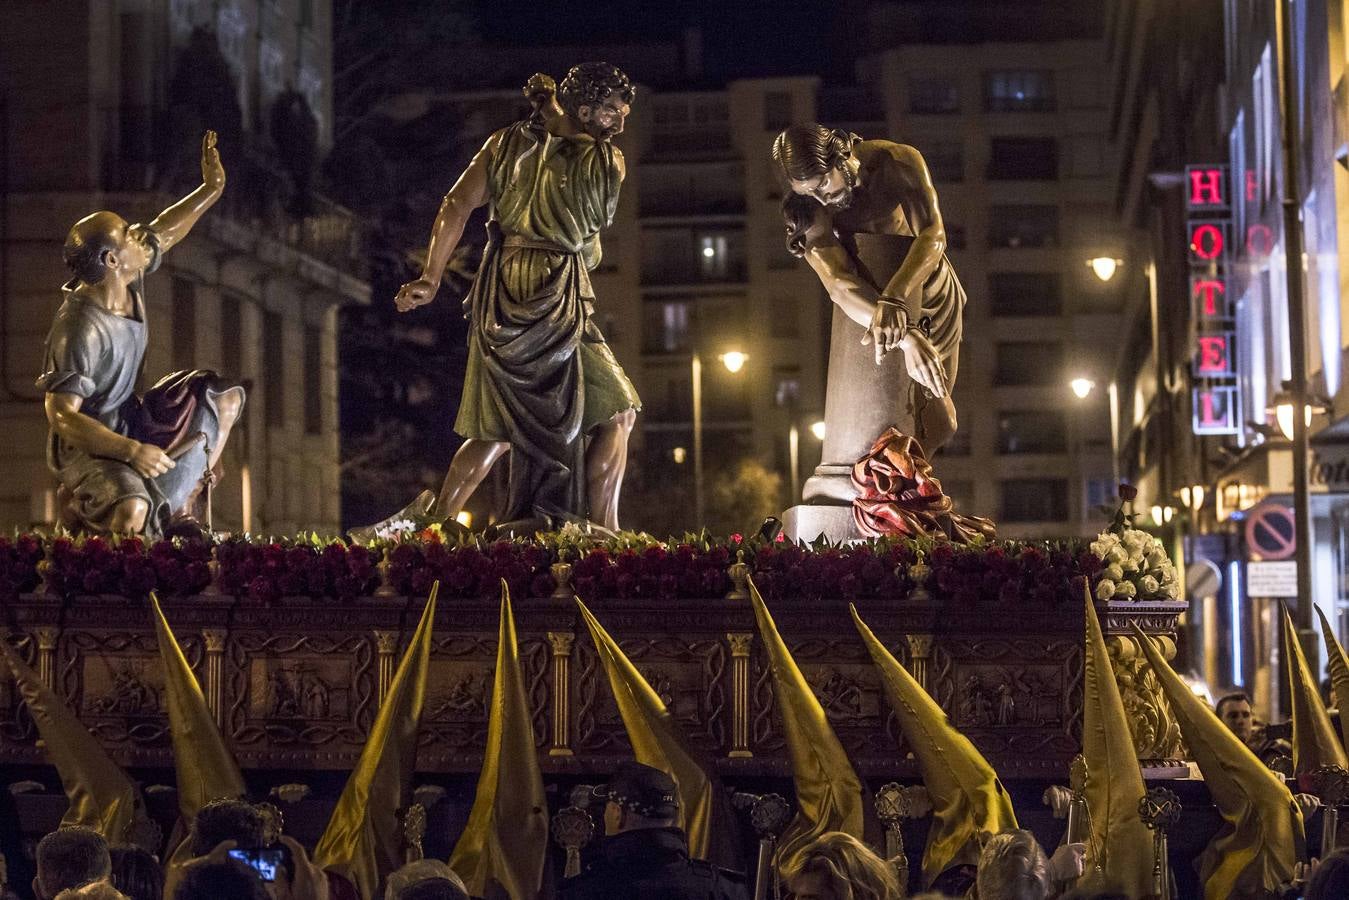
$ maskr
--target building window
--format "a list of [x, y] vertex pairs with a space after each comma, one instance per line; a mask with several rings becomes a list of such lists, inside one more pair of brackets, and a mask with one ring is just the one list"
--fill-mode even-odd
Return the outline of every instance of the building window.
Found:
[[959, 112], [959, 96], [957, 84], [953, 76], [941, 75], [915, 75], [909, 79], [909, 112], [913, 114], [949, 114]]
[[700, 272], [705, 280], [723, 280], [727, 277], [729, 256], [728, 247], [728, 240], [725, 234], [706, 234], [699, 237]]
[[653, 106], [653, 123], [657, 126], [682, 126], [688, 123], [689, 108], [687, 101], [678, 99], [662, 98], [654, 101]]
[[692, 108], [692, 120], [695, 125], [727, 122], [729, 117], [729, 104], [725, 98], [714, 98], [709, 100], [695, 102]]
[[283, 427], [286, 423], [285, 397], [286, 375], [284, 348], [284, 321], [280, 313], [268, 311], [264, 315], [263, 354], [264, 403], [267, 425], [274, 427]]
[[1006, 454], [1063, 453], [1066, 449], [1067, 441], [1065, 416], [1060, 411], [1003, 411], [998, 414], [998, 453]]
[[647, 353], [668, 353], [687, 352], [691, 347], [691, 322], [690, 303], [686, 300], [647, 301], [644, 305], [645, 311], [645, 348]]
[[996, 205], [990, 208], [989, 243], [991, 248], [1040, 248], [1057, 246], [1059, 239], [1059, 211], [1056, 206], [1034, 205]]
[[641, 262], [643, 284], [668, 286], [745, 280], [746, 266], [743, 229], [644, 228], [642, 233], [643, 247]]
[[790, 92], [770, 91], [764, 94], [764, 129], [775, 132], [783, 130], [793, 123], [793, 98]]
[[1062, 314], [1061, 277], [1056, 273], [992, 273], [988, 276], [990, 308], [992, 316], [1056, 316]]
[[961, 512], [968, 513], [972, 512], [975, 506], [974, 483], [968, 479], [945, 480], [941, 481], [943, 491], [951, 500], [955, 510]]
[[965, 424], [949, 439], [947, 443], [937, 450], [933, 457], [965, 457], [970, 455], [972, 447], [972, 424]]
[[795, 409], [799, 406], [801, 391], [800, 371], [795, 367], [774, 368], [774, 395], [775, 403], [778, 407]]
[[175, 369], [184, 371], [196, 368], [196, 346], [197, 310], [195, 284], [187, 279], [175, 277], [172, 282], [172, 353]]
[[1057, 139], [1051, 138], [1001, 137], [992, 139], [987, 175], [990, 180], [1057, 180], [1059, 165], [1059, 152]]
[[1063, 349], [1061, 344], [1050, 342], [1000, 342], [996, 344], [995, 384], [999, 386], [1029, 386], [1056, 385], [1061, 381], [1063, 366]]
[[932, 180], [936, 183], [952, 183], [964, 181], [963, 145], [958, 141], [939, 141], [928, 144], [923, 153]]
[[304, 427], [307, 434], [314, 435], [321, 434], [323, 430], [323, 389], [326, 378], [322, 363], [322, 338], [320, 329], [312, 326], [306, 326], [304, 330], [304, 341], [303, 352], [306, 377], [304, 381], [305, 389]]
[[1068, 482], [1064, 479], [1012, 479], [1001, 482], [1001, 506], [998, 521], [1005, 523], [1059, 522], [1068, 520]]
[[1118, 485], [1117, 480], [1108, 476], [1095, 478], [1087, 478], [1085, 484], [1086, 512], [1088, 516], [1095, 514], [1105, 508], [1112, 510], [1118, 505], [1117, 497]]
[[618, 247], [619, 238], [617, 234], [606, 234], [599, 245], [601, 255], [599, 263], [593, 271], [594, 274], [602, 274], [616, 272], [619, 267], [618, 262], [619, 258]]
[[1012, 111], [1039, 112], [1054, 111], [1055, 100], [1053, 72], [1045, 70], [1026, 71], [996, 71], [985, 73], [985, 110], [991, 112]]

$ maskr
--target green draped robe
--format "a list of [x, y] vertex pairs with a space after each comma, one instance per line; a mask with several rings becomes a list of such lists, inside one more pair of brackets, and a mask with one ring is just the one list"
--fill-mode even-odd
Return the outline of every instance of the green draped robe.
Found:
[[491, 137], [488, 178], [491, 207], [488, 244], [464, 309], [470, 322], [468, 366], [455, 430], [464, 437], [510, 443], [510, 485], [504, 521], [542, 515], [555, 518], [587, 515], [584, 457], [586, 433], [624, 410], [641, 408], [638, 396], [593, 319], [594, 295], [588, 272], [600, 262], [599, 230], [612, 222], [623, 175], [621, 159], [612, 144], [585, 136], [556, 136], [527, 120], [505, 128]]

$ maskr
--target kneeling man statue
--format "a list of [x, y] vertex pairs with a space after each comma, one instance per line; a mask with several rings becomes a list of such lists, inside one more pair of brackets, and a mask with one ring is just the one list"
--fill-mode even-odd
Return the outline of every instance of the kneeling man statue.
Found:
[[143, 278], [157, 268], [164, 253], [180, 241], [222, 194], [226, 178], [212, 131], [203, 140], [201, 160], [203, 184], [145, 225], [129, 224], [115, 212], [99, 211], [73, 225], [64, 244], [63, 256], [74, 277], [63, 287], [64, 298], [47, 338], [43, 373], [35, 384], [45, 392], [45, 411], [50, 427], [48, 463], [60, 482], [58, 504], [63, 525], [91, 533], [139, 534], [152, 539], [196, 527], [192, 511], [217, 466], [222, 448], [245, 403], [244, 389], [206, 370], [170, 373], [141, 397], [135, 393], [149, 339]]

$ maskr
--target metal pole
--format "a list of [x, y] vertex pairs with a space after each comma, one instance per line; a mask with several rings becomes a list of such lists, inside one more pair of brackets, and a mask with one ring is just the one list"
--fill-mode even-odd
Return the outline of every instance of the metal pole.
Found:
[[1169, 386], [1169, 365], [1163, 354], [1167, 346], [1160, 329], [1160, 305], [1156, 264], [1155, 260], [1148, 263], [1145, 270], [1148, 283], [1153, 354], [1154, 360], [1156, 414], [1160, 420], [1160, 430], [1165, 448], [1158, 456], [1158, 475], [1157, 498], [1153, 503], [1165, 507], [1170, 505], [1171, 499], [1170, 468], [1169, 461], [1173, 432], [1170, 413], [1171, 393]]
[[1117, 381], [1112, 380], [1109, 384], [1107, 389], [1109, 404], [1111, 435], [1112, 472], [1114, 482], [1118, 484], [1121, 480], [1120, 439], [1120, 417], [1118, 389]]
[[799, 427], [794, 421], [789, 428], [789, 464], [790, 486], [789, 497], [793, 503], [799, 495], [800, 480], [799, 475]]
[[692, 394], [694, 477], [695, 509], [695, 524], [697, 528], [705, 527], [706, 520], [705, 513], [703, 451], [702, 365], [699, 353], [694, 350], [691, 361]]
[[1298, 602], [1296, 612], [1299, 637], [1313, 671], [1318, 671], [1319, 649], [1314, 630], [1311, 567], [1311, 522], [1308, 484], [1307, 377], [1306, 348], [1306, 314], [1303, 275], [1304, 240], [1299, 196], [1300, 192], [1296, 114], [1297, 100], [1293, 47], [1291, 0], [1276, 0], [1280, 59], [1283, 178], [1282, 187], [1287, 304], [1289, 318], [1291, 370], [1289, 385], [1293, 407], [1293, 481]]

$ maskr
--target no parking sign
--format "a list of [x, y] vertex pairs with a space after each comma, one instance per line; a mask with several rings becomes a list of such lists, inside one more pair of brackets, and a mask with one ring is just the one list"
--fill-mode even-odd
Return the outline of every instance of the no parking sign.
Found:
[[1245, 531], [1246, 544], [1250, 558], [1257, 561], [1277, 561], [1293, 558], [1296, 548], [1296, 526], [1293, 512], [1289, 507], [1277, 504], [1268, 503], [1258, 506], [1248, 514]]

